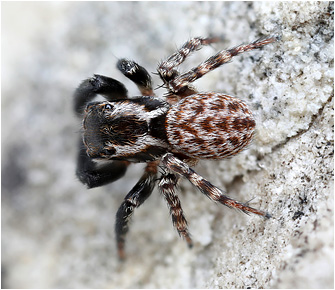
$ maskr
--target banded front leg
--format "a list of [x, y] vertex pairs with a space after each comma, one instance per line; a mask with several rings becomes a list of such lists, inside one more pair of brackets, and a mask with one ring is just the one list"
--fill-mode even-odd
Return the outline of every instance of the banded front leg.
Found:
[[193, 82], [209, 72], [230, 61], [233, 57], [238, 55], [242, 53], [250, 51], [271, 43], [277, 41], [277, 38], [273, 37], [259, 39], [251, 43], [247, 44], [240, 45], [230, 49], [221, 51], [207, 59], [207, 60], [198, 66], [192, 69], [188, 72], [181, 75], [177, 76], [169, 82], [168, 87], [172, 92], [177, 93], [184, 90], [184, 88], [189, 86]]

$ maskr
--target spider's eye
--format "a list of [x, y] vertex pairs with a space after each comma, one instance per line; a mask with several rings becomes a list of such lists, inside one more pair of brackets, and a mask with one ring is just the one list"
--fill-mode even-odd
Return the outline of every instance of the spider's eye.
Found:
[[110, 148], [105, 148], [100, 152], [104, 155], [108, 155], [106, 156], [110, 155], [114, 155], [116, 151], [116, 149], [112, 147], [108, 147]]
[[110, 110], [114, 107], [112, 105], [108, 104], [106, 104], [104, 108], [107, 110]]

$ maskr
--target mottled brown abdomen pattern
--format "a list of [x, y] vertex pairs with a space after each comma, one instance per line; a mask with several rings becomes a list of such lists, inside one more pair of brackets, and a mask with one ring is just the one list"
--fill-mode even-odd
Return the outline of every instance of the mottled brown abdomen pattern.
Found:
[[171, 107], [168, 112], [166, 120], [166, 129], [168, 141], [173, 148], [179, 152], [193, 158], [208, 159], [222, 159], [226, 157], [234, 155], [243, 149], [251, 141], [255, 127], [255, 121], [251, 113], [248, 109], [245, 103], [238, 99], [227, 95], [216, 93], [200, 93], [186, 97]]

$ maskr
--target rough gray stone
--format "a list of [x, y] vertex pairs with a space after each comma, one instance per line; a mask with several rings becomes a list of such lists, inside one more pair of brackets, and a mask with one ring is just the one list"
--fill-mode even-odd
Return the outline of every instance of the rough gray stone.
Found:
[[[4, 2], [2, 6], [2, 270], [3, 288], [333, 288], [333, 172], [334, 137], [333, 132], [333, 30], [333, 2], [43, 2]], [[127, 243], [127, 260], [122, 264], [117, 260], [113, 229], [115, 213], [124, 196], [136, 182], [143, 165], [134, 165], [124, 178], [110, 185], [87, 191], [74, 176], [77, 138], [80, 124], [72, 112], [72, 93], [81, 80], [96, 73], [112, 76], [125, 83], [131, 95], [138, 95], [137, 88], [114, 68], [118, 57], [126, 57], [137, 61], [153, 73], [157, 63], [192, 36], [223, 36], [225, 41], [203, 49], [192, 56], [182, 68], [186, 70], [223, 48], [231, 47], [270, 34], [282, 35], [280, 42], [237, 57], [230, 63], [200, 79], [196, 84], [200, 91], [218, 91], [239, 97], [249, 103], [257, 119], [257, 134], [251, 146], [236, 157], [218, 162], [201, 162], [196, 170], [237, 199], [244, 201], [254, 198], [252, 205], [272, 212], [273, 218], [266, 221], [254, 216], [248, 216], [212, 203], [186, 181], [180, 184], [180, 197], [196, 246], [190, 251], [172, 228], [167, 208], [156, 190], [148, 201], [136, 211]], [[160, 84], [158, 77], [153, 77], [156, 85]]]

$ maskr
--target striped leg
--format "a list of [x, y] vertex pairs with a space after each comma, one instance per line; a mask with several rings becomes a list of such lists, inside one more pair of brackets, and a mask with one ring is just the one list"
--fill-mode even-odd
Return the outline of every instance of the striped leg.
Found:
[[244, 45], [240, 45], [228, 50], [223, 50], [213, 56], [209, 58], [204, 62], [198, 66], [192, 69], [188, 72], [176, 77], [169, 82], [169, 88], [172, 92], [177, 93], [183, 90], [183, 88], [188, 86], [197, 79], [201, 78], [204, 75], [210, 71], [215, 69], [220, 66], [230, 61], [233, 57], [238, 55], [244, 52], [250, 51], [271, 43], [277, 41], [277, 38], [273, 37], [268, 38], [263, 38], [255, 41], [249, 44]]
[[158, 72], [162, 79], [167, 82], [168, 81], [173, 77], [176, 72], [175, 68], [178, 66], [193, 52], [200, 49], [202, 45], [208, 45], [212, 43], [217, 42], [221, 39], [217, 38], [205, 38], [195, 37], [197, 38], [193, 38], [188, 41], [179, 49], [166, 60], [161, 63], [158, 68]]
[[[174, 92], [170, 87], [170, 82], [179, 76], [179, 73], [176, 68], [193, 52], [200, 49], [204, 45], [208, 45], [212, 43], [220, 41], [220, 38], [214, 38], [216, 37], [208, 38], [203, 38], [197, 37], [189, 40], [178, 50], [166, 60], [162, 62], [159, 66], [157, 70], [161, 78], [169, 91], [169, 93], [167, 96], [169, 103], [174, 103], [179, 100], [173, 100], [173, 96]], [[193, 86], [185, 84], [182, 89], [178, 90], [178, 97], [183, 98], [197, 92]]]
[[179, 178], [174, 174], [163, 175], [159, 183], [159, 188], [165, 199], [169, 207], [172, 220], [174, 226], [177, 230], [179, 235], [185, 239], [189, 247], [192, 247], [193, 245], [190, 235], [187, 228], [187, 222], [185, 217], [178, 197], [175, 192], [176, 185]]
[[165, 166], [170, 170], [180, 175], [185, 177], [204, 194], [209, 198], [214, 201], [218, 202], [224, 205], [229, 207], [238, 209], [246, 213], [252, 213], [269, 218], [272, 216], [269, 213], [250, 207], [246, 203], [242, 203], [231, 198], [225, 195], [220, 189], [213, 185], [208, 181], [194, 171], [188, 165], [177, 158], [171, 153], [168, 153], [163, 156], [162, 161]]

